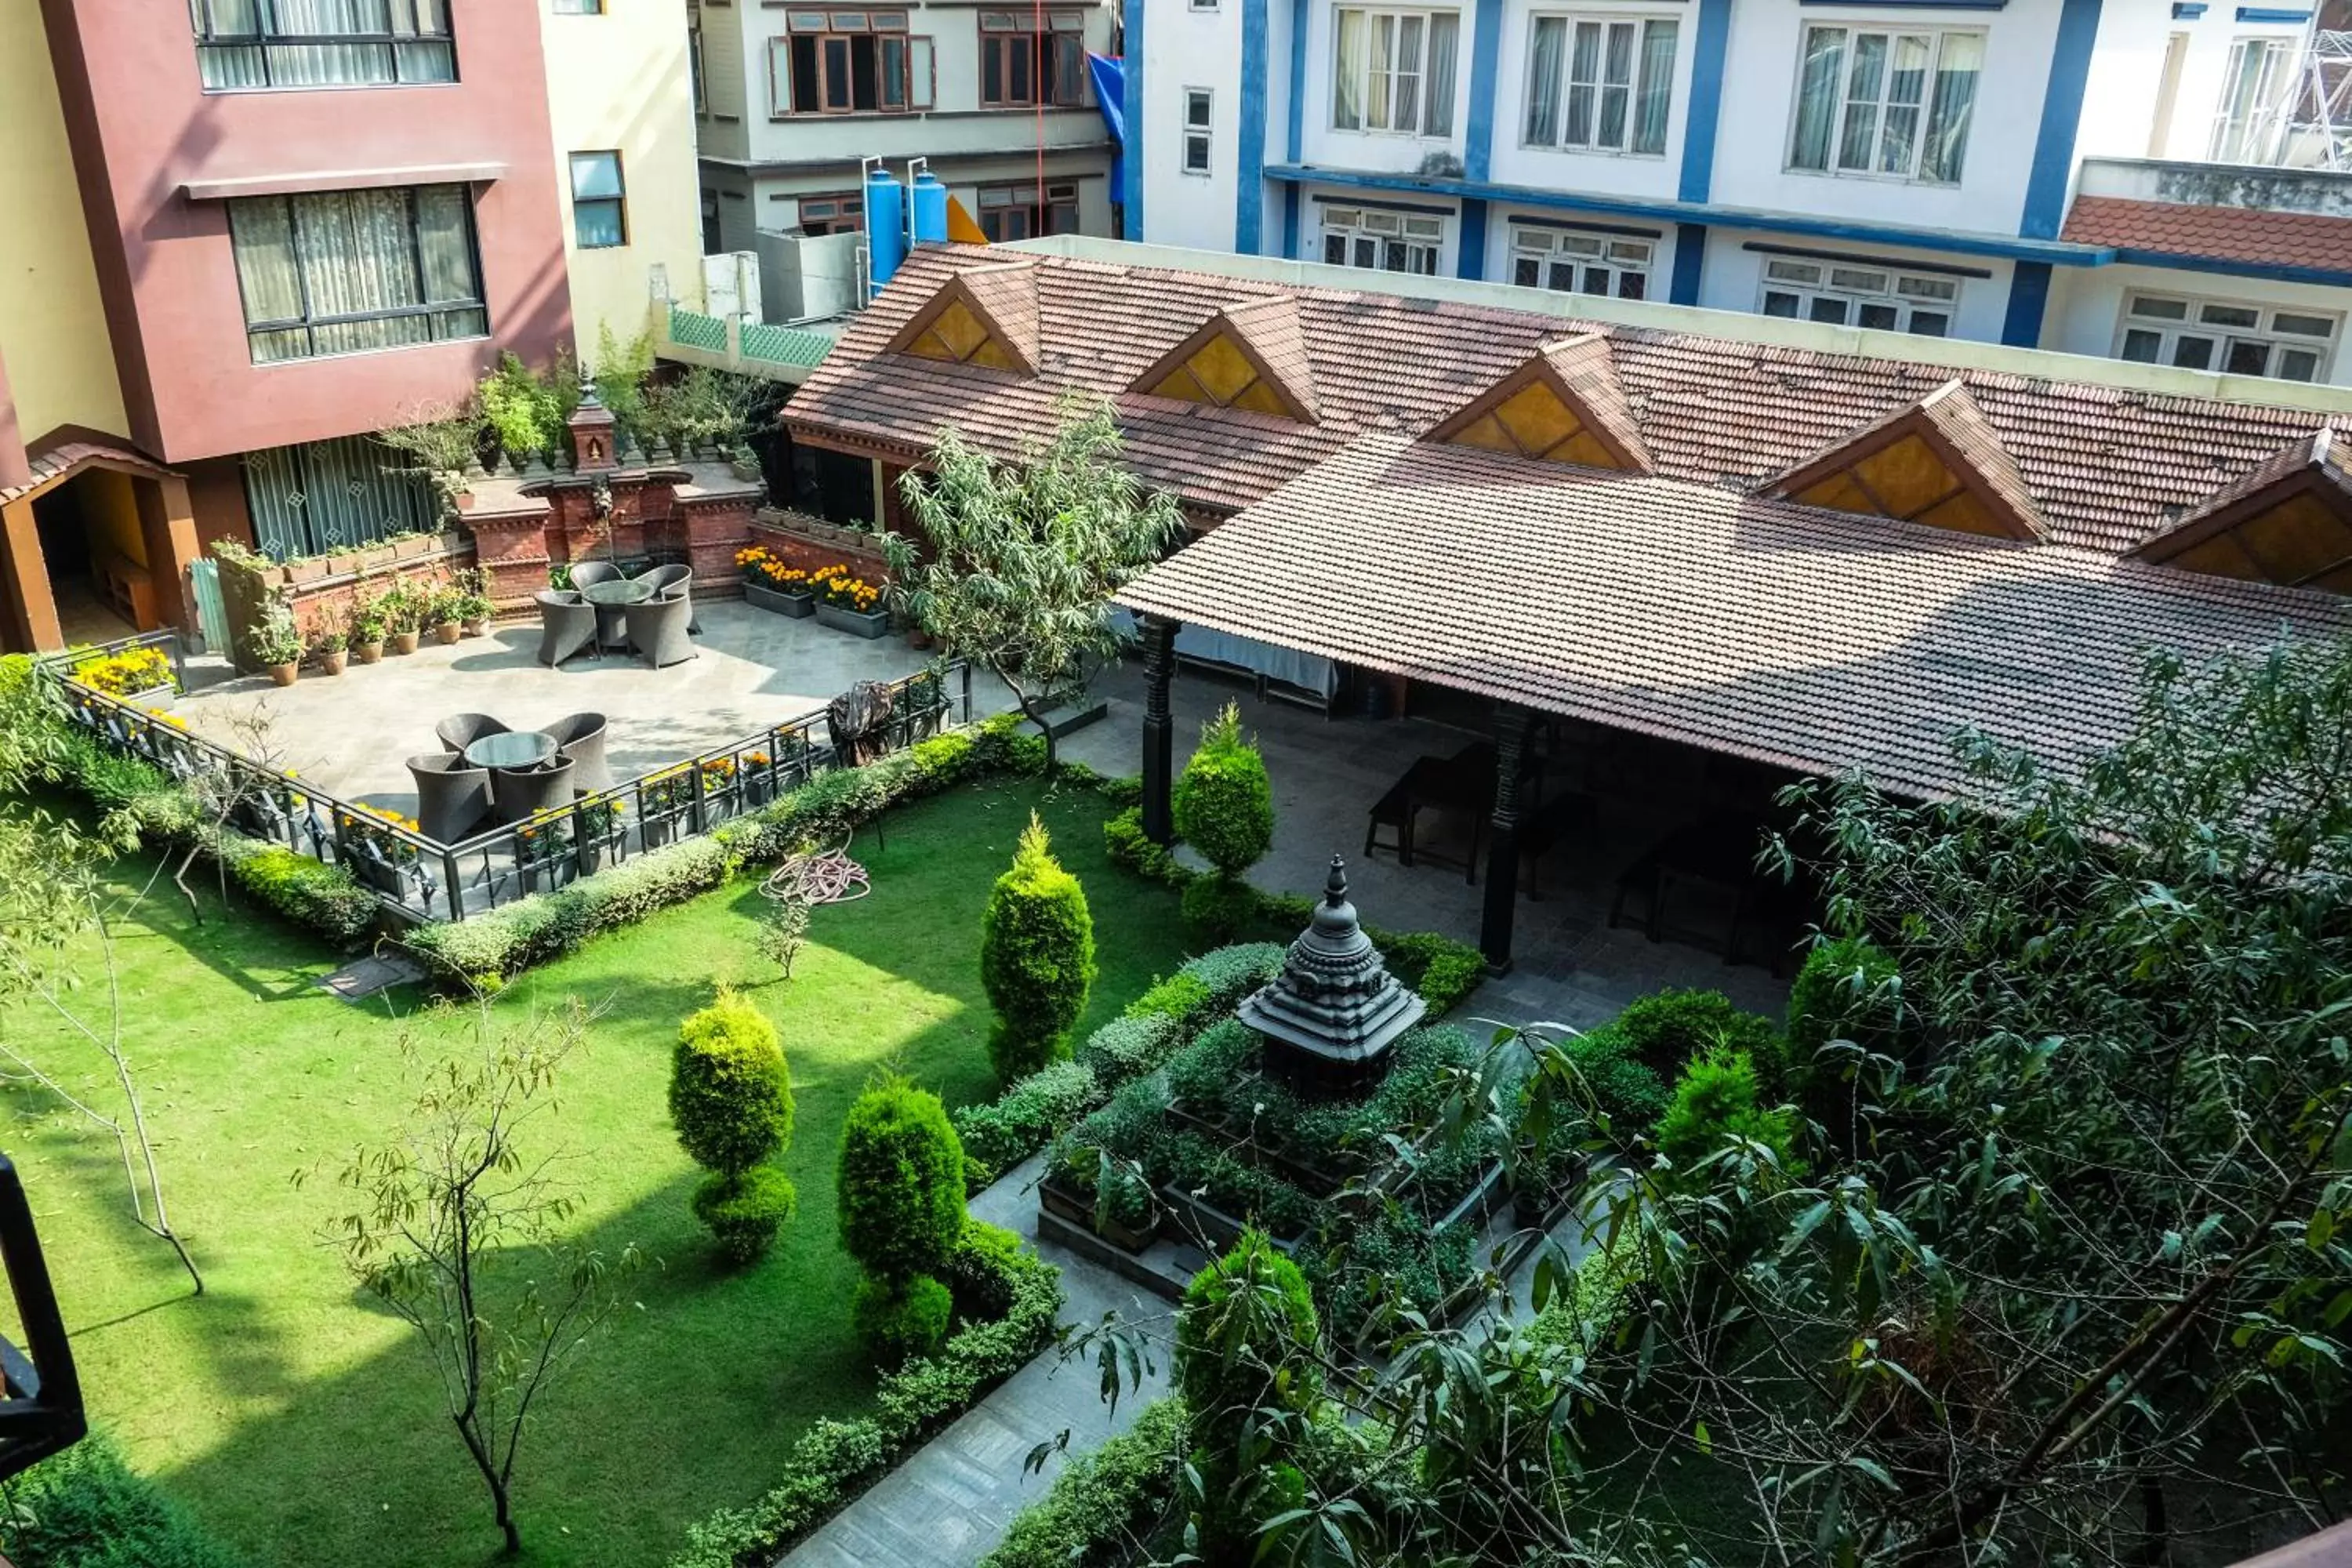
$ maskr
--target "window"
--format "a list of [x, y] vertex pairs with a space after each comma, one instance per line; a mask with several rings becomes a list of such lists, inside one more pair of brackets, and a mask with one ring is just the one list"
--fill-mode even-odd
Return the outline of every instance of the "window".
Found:
[[1650, 278], [1656, 247], [1654, 239], [1515, 224], [1511, 228], [1512, 281], [1520, 286], [1635, 300], [1650, 298]]
[[933, 69], [932, 39], [907, 36], [908, 14], [904, 11], [794, 11], [788, 13], [788, 37], [769, 39], [771, 116], [776, 119], [796, 114], [901, 113], [931, 107]]
[[2281, 153], [2297, 82], [2295, 67], [2300, 40], [2275, 38], [2242, 38], [2232, 45], [2209, 146], [2209, 158], [2214, 162], [2260, 163], [2276, 163]]
[[1213, 95], [1211, 89], [1188, 88], [1183, 90], [1184, 128], [1181, 168], [1185, 174], [1205, 175], [1211, 173], [1211, 121]]
[[1322, 259], [1328, 264], [1434, 276], [1439, 271], [1439, 253], [1444, 232], [1444, 217], [1366, 208], [1326, 207], [1323, 216]]
[[604, 15], [604, 0], [552, 0], [552, 10], [555, 15], [600, 16]]
[[1034, 183], [979, 187], [978, 195], [978, 222], [991, 242], [1002, 243], [1045, 235], [1076, 233], [1078, 226], [1077, 187], [1076, 182], [1052, 183], [1043, 186], [1044, 204], [1038, 203], [1039, 187]]
[[257, 549], [282, 560], [363, 546], [394, 534], [439, 529], [440, 505], [425, 475], [371, 437], [361, 436], [260, 450], [247, 454], [242, 460], [244, 488]]
[[1213, 12], [1219, 8], [1219, 0], [1189, 0], [1189, 9], [1198, 12]]
[[447, 0], [193, 0], [200, 78], [205, 91], [451, 82], [457, 76]]
[[1764, 315], [1939, 337], [1950, 335], [1960, 284], [1956, 277], [1834, 263], [1769, 258], [1766, 260], [1759, 309]]
[[1612, 20], [1546, 16], [1531, 21], [1529, 80], [1523, 140], [1529, 145], [1662, 156], [1665, 148], [1678, 27], [1675, 20]]
[[236, 199], [229, 204], [233, 245], [252, 359], [257, 363], [484, 336], [489, 331], [479, 280], [468, 193], [465, 186], [453, 184]]
[[802, 233], [812, 237], [835, 234], [861, 232], [863, 228], [863, 196], [855, 193], [801, 197], [798, 203], [798, 224]]
[[1459, 19], [1457, 12], [1386, 11], [1348, 7], [1338, 10], [1333, 121], [1335, 128], [1440, 137], [1451, 135]]
[[981, 12], [981, 100], [982, 107], [1033, 107], [1041, 102], [1055, 107], [1083, 107], [1087, 102], [1082, 13], [1072, 11], [1048, 12], [1046, 28], [1038, 31], [1035, 12]]
[[576, 246], [583, 249], [620, 247], [627, 243], [625, 191], [620, 154], [617, 151], [572, 153], [569, 160]]
[[1838, 26], [1807, 27], [1790, 163], [1791, 168], [1825, 173], [1875, 174], [1947, 184], [1959, 182], [1984, 48], [1981, 33], [1864, 30]]
[[707, 116], [709, 112], [706, 84], [706, 71], [703, 36], [698, 20], [688, 31], [690, 86], [693, 109], [698, 115]]
[[2305, 310], [2136, 293], [2128, 298], [2118, 329], [2115, 354], [2127, 361], [2309, 383], [2326, 379], [2340, 317]]

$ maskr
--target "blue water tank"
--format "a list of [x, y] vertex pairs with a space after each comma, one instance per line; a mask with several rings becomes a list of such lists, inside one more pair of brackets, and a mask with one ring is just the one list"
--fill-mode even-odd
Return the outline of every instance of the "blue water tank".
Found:
[[869, 253], [869, 268], [872, 291], [878, 294], [898, 269], [906, 255], [905, 188], [885, 169], [877, 167], [868, 174], [865, 188], [865, 215]]
[[913, 243], [945, 243], [948, 238], [948, 188], [926, 169], [917, 174], [910, 194], [912, 221], [911, 237]]

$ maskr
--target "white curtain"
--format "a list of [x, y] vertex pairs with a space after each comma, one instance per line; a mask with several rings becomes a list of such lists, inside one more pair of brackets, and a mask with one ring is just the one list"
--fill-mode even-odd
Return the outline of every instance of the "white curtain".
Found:
[[1921, 177], [1944, 183], [1959, 182], [1982, 61], [1983, 38], [1973, 35], [1947, 35], [1942, 40], [1920, 169]]
[[[232, 202], [232, 234], [255, 362], [363, 351], [482, 333], [488, 330], [472, 247], [467, 193], [460, 185], [410, 190], [393, 188]], [[307, 328], [267, 329], [264, 322], [309, 321]], [[429, 304], [456, 307], [428, 313], [417, 308]]]
[[1531, 63], [1528, 100], [1528, 104], [1524, 140], [1530, 145], [1549, 146], [1558, 142], [1560, 78], [1568, 23], [1561, 17], [1537, 17], [1533, 24], [1530, 52]]
[[1801, 73], [1799, 107], [1790, 163], [1796, 168], [1827, 172], [1847, 34], [1844, 28], [1816, 27], [1809, 30]]
[[1569, 87], [1567, 97], [1564, 142], [1572, 147], [1587, 147], [1592, 144], [1592, 131], [1603, 34], [1601, 23], [1580, 21], [1576, 24], [1568, 72]]
[[1367, 62], [1366, 15], [1360, 10], [1342, 9], [1338, 15], [1337, 63], [1334, 85], [1334, 127], [1340, 130], [1362, 129], [1362, 89]]
[[1673, 73], [1677, 43], [1677, 24], [1671, 20], [1653, 20], [1645, 23], [1635, 129], [1631, 150], [1640, 153], [1659, 154], [1664, 152], [1670, 114]]
[[455, 60], [445, 0], [197, 0], [202, 39], [251, 39], [255, 42], [206, 43], [199, 51], [204, 82], [208, 89], [292, 88], [455, 80]]
[[1454, 100], [1458, 29], [1458, 14], [1449, 12], [1433, 14], [1430, 19], [1426, 96], [1427, 113], [1424, 132], [1433, 136], [1450, 136]]

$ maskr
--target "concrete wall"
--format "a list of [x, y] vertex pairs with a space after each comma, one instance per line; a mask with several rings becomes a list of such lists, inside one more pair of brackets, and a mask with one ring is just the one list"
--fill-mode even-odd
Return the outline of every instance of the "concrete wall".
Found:
[[1672, 19], [1677, 23], [1677, 44], [1667, 138], [1664, 155], [1599, 153], [1527, 146], [1524, 138], [1531, 85], [1530, 53], [1533, 17], [1538, 14], [1561, 14], [1562, 6], [1508, 0], [1497, 48], [1496, 94], [1491, 174], [1496, 183], [1663, 199], [1674, 199], [1679, 185], [1696, 53], [1696, 7], [1686, 5], [1615, 5], [1575, 7], [1577, 16]]
[[[1999, 258], [1951, 255], [1927, 249], [1874, 244], [1864, 247], [1845, 247], [1804, 235], [1710, 229], [1699, 304], [1705, 308], [1755, 312], [1759, 310], [1763, 268], [1768, 254], [1748, 247], [1767, 245], [1864, 258], [1860, 264], [1898, 267], [1906, 261], [1965, 267], [1990, 276], [1962, 278], [1954, 317], [1954, 336], [1987, 342], [2000, 342], [2014, 264]], [[1815, 261], [1817, 254], [1788, 258]]]
[[[570, 342], [571, 312], [538, 17], [519, 5], [458, 6], [455, 21], [459, 81], [446, 85], [205, 94], [184, 13], [102, 0], [42, 0], [132, 437], [152, 453], [175, 462], [382, 428], [424, 400], [460, 397], [505, 348], [541, 361]], [[503, 173], [476, 185], [474, 209], [491, 338], [257, 366], [250, 363], [225, 204], [188, 198], [187, 182], [246, 178], [316, 180], [330, 187], [352, 172], [498, 164]]]
[[128, 422], [74, 170], [74, 164], [41, 11], [27, 0], [0, 5], [0, 112], [6, 120], [0, 142], [0, 447], [9, 446], [12, 404], [15, 443], [37, 443], [65, 425], [127, 437]]
[[[1219, 0], [1214, 9], [1192, 9], [1189, 0], [1147, 0], [1144, 37], [1129, 42], [1129, 53], [1142, 55], [1144, 101], [1138, 125], [1129, 129], [1131, 145], [1139, 137], [1146, 237], [1206, 248], [1232, 248], [1235, 245], [1242, 90], [1240, 68], [1244, 0]], [[1182, 169], [1184, 92], [1189, 88], [1211, 90], [1211, 166], [1207, 174], [1189, 174]], [[1288, 121], [1266, 114], [1267, 148], [1281, 148]], [[1313, 104], [1311, 74], [1307, 104]]]
[[[681, 0], [606, 0], [603, 16], [556, 15], [547, 0], [536, 0], [541, 14], [553, 145], [576, 343], [581, 358], [594, 362], [601, 326], [624, 343], [647, 329], [651, 278], [656, 267], [665, 275], [669, 297], [698, 308], [701, 295], [698, 185], [686, 10]], [[626, 191], [626, 245], [579, 249], [570, 207], [569, 153], [619, 150]]]

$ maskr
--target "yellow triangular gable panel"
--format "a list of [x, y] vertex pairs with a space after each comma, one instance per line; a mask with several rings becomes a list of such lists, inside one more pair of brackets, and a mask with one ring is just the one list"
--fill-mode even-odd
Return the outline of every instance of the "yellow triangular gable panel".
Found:
[[982, 229], [962, 206], [960, 201], [950, 194], [948, 200], [948, 219], [947, 237], [950, 242], [985, 245], [990, 243]]

